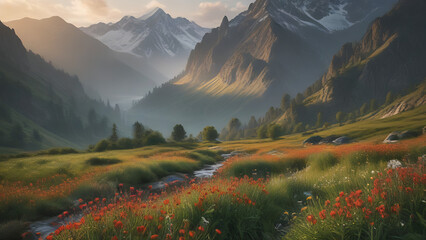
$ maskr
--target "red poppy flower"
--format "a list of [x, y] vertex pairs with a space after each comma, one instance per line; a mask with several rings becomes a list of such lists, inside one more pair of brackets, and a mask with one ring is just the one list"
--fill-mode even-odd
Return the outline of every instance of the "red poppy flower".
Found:
[[142, 233], [145, 232], [146, 228], [145, 226], [141, 226], [137, 227], [137, 229], [138, 233]]

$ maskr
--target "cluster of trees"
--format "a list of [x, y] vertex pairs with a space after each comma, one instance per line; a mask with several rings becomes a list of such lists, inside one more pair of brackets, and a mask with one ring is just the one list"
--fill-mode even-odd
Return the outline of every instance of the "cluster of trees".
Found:
[[[110, 137], [108, 139], [104, 139], [100, 141], [95, 145], [88, 146], [90, 151], [100, 152], [108, 150], [125, 149], [129, 149], [153, 145], [157, 145], [166, 143], [166, 140], [160, 132], [147, 129], [139, 122], [135, 122], [133, 125], [133, 138], [128, 138], [124, 137], [120, 138], [116, 124], [113, 123]], [[176, 142], [180, 142], [184, 141], [189, 142], [193, 142], [198, 141], [190, 135], [188, 138], [184, 127], [180, 124], [176, 124], [173, 128], [171, 135], [171, 140]], [[209, 141], [215, 141], [220, 136], [214, 126], [206, 126], [200, 134], [200, 140]]]
[[6, 132], [0, 130], [0, 146], [3, 146], [17, 148], [25, 148], [25, 147], [38, 145], [42, 143], [43, 139], [40, 133], [37, 129], [32, 129], [29, 134], [25, 133], [23, 128], [21, 124], [17, 123], [14, 123], [10, 129]]
[[[243, 124], [238, 118], [232, 118], [227, 125], [221, 132], [220, 139], [228, 141], [249, 138], [267, 138], [276, 139], [280, 136], [293, 133], [297, 133], [322, 128], [328, 128], [331, 123], [337, 123], [341, 125], [348, 122], [353, 122], [359, 117], [366, 115], [379, 109], [379, 105], [376, 99], [372, 99], [360, 106], [360, 108], [350, 112], [338, 111], [334, 111], [335, 115], [330, 116], [328, 112], [325, 117], [323, 112], [319, 111], [314, 117], [307, 118], [304, 114], [306, 111], [305, 99], [319, 86], [313, 86], [303, 94], [299, 93], [292, 99], [289, 94], [284, 94], [281, 100], [280, 107], [276, 108], [271, 106], [263, 117], [256, 119], [253, 115], [250, 119], [247, 124]], [[381, 108], [393, 102], [397, 98], [390, 91], [386, 96], [385, 101]], [[277, 123], [278, 118], [282, 117], [285, 112], [286, 122], [284, 126]]]
[[154, 131], [150, 129], [146, 129], [141, 123], [135, 122], [133, 125], [133, 138], [129, 138], [125, 137], [120, 138], [118, 132], [117, 125], [114, 123], [112, 127], [111, 135], [108, 139], [104, 139], [100, 141], [95, 145], [89, 146], [89, 150], [99, 152], [107, 150], [124, 149], [130, 149], [145, 146], [162, 144], [166, 142], [166, 141], [160, 132]]

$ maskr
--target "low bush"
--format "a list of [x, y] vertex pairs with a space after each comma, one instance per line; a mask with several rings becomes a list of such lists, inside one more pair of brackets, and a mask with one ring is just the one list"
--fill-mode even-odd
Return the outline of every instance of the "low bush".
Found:
[[231, 176], [241, 177], [245, 175], [259, 177], [266, 177], [271, 174], [277, 174], [289, 172], [293, 172], [298, 171], [306, 167], [306, 159], [302, 158], [282, 158], [274, 160], [265, 160], [260, 158], [258, 159], [256, 158], [247, 160], [243, 160], [245, 159], [233, 161], [227, 166], [226, 166], [224, 171]]
[[109, 165], [116, 164], [122, 162], [121, 160], [114, 158], [103, 158], [93, 157], [86, 161], [87, 164], [89, 165], [96, 166]]
[[328, 169], [332, 167], [338, 163], [338, 160], [334, 154], [328, 152], [324, 152], [324, 153], [313, 154], [308, 157], [307, 161], [308, 167], [309, 165], [312, 169], [317, 170], [323, 171]]
[[143, 167], [139, 167], [136, 166], [132, 167], [127, 167], [107, 174], [107, 180], [118, 183], [121, 183], [133, 185], [138, 185], [148, 183], [156, 180], [157, 176], [149, 169]]
[[151, 132], [144, 140], [144, 145], [148, 146], [153, 145], [157, 145], [162, 144], [167, 142], [165, 140], [161, 133], [157, 132]]
[[131, 149], [135, 146], [134, 142], [135, 141], [129, 138], [120, 138], [117, 143], [117, 147], [120, 149]]
[[28, 223], [21, 221], [9, 221], [11, 222], [7, 222], [0, 225], [0, 240], [14, 240], [31, 239], [29, 238], [23, 238], [22, 233], [26, 231], [28, 228]]
[[104, 139], [105, 140], [102, 140], [95, 145], [93, 149], [96, 152], [102, 152], [107, 150], [109, 146], [109, 141]]

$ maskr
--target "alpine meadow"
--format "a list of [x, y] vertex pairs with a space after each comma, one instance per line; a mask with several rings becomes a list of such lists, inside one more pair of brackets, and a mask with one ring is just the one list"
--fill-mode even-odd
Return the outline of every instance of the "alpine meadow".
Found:
[[426, 0], [142, 0], [18, 0], [0, 0], [0, 240], [348, 240], [424, 240], [426, 235]]

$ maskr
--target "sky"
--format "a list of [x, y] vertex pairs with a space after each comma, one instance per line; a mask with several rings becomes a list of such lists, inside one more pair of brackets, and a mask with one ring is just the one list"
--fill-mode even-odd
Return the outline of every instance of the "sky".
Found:
[[0, 0], [0, 20], [4, 22], [28, 17], [38, 19], [54, 16], [59, 16], [68, 22], [73, 24], [78, 27], [85, 26], [100, 22], [116, 22], [124, 16], [129, 15], [137, 17], [141, 16], [145, 13], [154, 8], [159, 7], [169, 14], [173, 17], [184, 17], [195, 22], [204, 27], [218, 27], [225, 14], [230, 20], [239, 13], [247, 9], [249, 4], [255, 0]]

